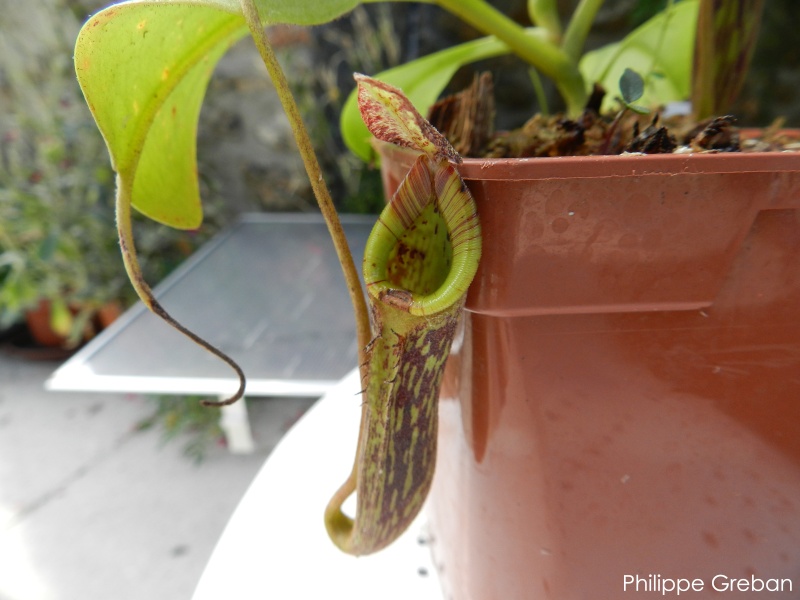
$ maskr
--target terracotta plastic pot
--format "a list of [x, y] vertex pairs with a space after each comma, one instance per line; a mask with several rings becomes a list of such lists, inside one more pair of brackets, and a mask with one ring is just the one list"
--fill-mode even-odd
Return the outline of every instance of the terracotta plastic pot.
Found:
[[[605, 157], [468, 161], [460, 169], [477, 202], [484, 234], [484, 254], [468, 299], [462, 337], [455, 341], [440, 405], [439, 455], [430, 508], [434, 553], [448, 596], [457, 600], [602, 600], [660, 593], [681, 578], [693, 583], [691, 598], [715, 597], [734, 578], [758, 592], [759, 580], [800, 595], [800, 153]], [[410, 165], [410, 154], [382, 145], [384, 184], [393, 190]]]
[[25, 321], [31, 336], [35, 343], [46, 348], [61, 348], [66, 346], [67, 338], [54, 330], [51, 324], [52, 317], [51, 312], [51, 303], [47, 300], [41, 299], [35, 309], [28, 310], [25, 314]]
[[[35, 309], [28, 310], [25, 314], [25, 321], [33, 341], [40, 346], [46, 348], [60, 348], [66, 350], [75, 350], [75, 344], [70, 345], [67, 337], [55, 331], [51, 324], [51, 303], [47, 300], [41, 299]], [[97, 332], [107, 327], [122, 314], [123, 309], [120, 303], [116, 301], [110, 301], [95, 311], [85, 329], [83, 339], [79, 343], [87, 341], [93, 337]], [[82, 309], [77, 305], [72, 305], [68, 308], [74, 317], [80, 314]]]

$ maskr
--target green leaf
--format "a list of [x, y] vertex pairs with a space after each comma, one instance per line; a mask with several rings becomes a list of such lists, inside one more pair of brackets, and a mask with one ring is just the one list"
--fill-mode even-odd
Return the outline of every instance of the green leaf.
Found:
[[185, 2], [149, 1], [114, 5], [93, 16], [82, 28], [75, 49], [76, 72], [88, 104], [106, 141], [121, 186], [131, 186], [133, 206], [153, 219], [177, 228], [196, 228], [202, 219], [196, 170], [196, 130], [200, 108], [207, 84], [216, 62], [230, 46], [247, 32], [243, 18], [227, 10], [231, 2], [210, 2], [189, 4]]
[[[349, 12], [362, 3], [376, 2], [381, 0], [320, 0], [254, 0], [263, 23], [277, 24], [316, 25], [329, 22]], [[234, 14], [241, 14], [240, 0], [149, 0], [149, 4], [168, 4], [201, 5], [214, 8]]]
[[[129, 188], [133, 206], [149, 217], [173, 227], [189, 229], [198, 227], [203, 218], [196, 171], [196, 128], [204, 93], [215, 64], [230, 46], [248, 32], [237, 0], [145, 0], [118, 3], [96, 14], [82, 28], [75, 48], [75, 63], [79, 81], [99, 127], [105, 138], [120, 184]], [[310, 25], [328, 22], [362, 4], [357, 0], [257, 0], [256, 4], [264, 22]]]
[[[425, 115], [455, 73], [461, 66], [480, 60], [510, 53], [508, 46], [493, 37], [486, 37], [434, 53], [383, 72], [373, 77], [381, 81], [402, 89], [406, 95], [419, 112]], [[370, 134], [361, 118], [354, 89], [348, 98], [343, 109], [340, 122], [343, 138], [347, 146], [357, 155], [366, 161], [372, 160], [373, 153], [370, 143]]]
[[642, 97], [644, 90], [644, 81], [640, 74], [632, 69], [626, 68], [619, 80], [619, 88], [625, 103], [629, 105], [637, 101]]
[[[259, 14], [264, 22], [273, 24], [278, 23], [302, 25], [316, 25], [329, 22], [351, 11], [359, 5], [363, 3], [375, 2], [380, 0], [367, 0], [363, 2], [356, 0], [256, 0], [255, 4], [259, 10]], [[239, 13], [239, 0], [226, 0], [218, 4], [226, 4], [233, 10]]]
[[73, 317], [63, 298], [55, 297], [50, 300], [50, 325], [54, 333], [66, 338], [72, 330]]
[[[633, 31], [621, 41], [585, 54], [579, 65], [580, 71], [588, 83], [598, 82], [607, 90], [615, 90], [625, 68], [629, 68], [644, 74], [646, 85], [641, 103], [646, 106], [656, 106], [689, 98], [691, 84], [692, 60], [699, 2], [695, 0], [683, 0], [668, 11], [660, 13]], [[607, 95], [603, 108], [607, 110], [613, 109], [613, 95]], [[662, 76], [654, 77], [655, 72]]]
[[38, 256], [39, 259], [46, 262], [52, 260], [58, 247], [59, 238], [57, 232], [50, 232], [41, 242], [39, 247]]

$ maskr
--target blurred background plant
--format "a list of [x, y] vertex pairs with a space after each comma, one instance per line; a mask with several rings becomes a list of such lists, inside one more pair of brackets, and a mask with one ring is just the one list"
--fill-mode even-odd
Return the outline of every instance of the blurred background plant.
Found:
[[138, 422], [137, 429], [144, 430], [156, 428], [160, 429], [163, 443], [168, 443], [179, 439], [183, 441], [183, 454], [197, 463], [201, 463], [212, 446], [225, 444], [224, 434], [220, 424], [220, 408], [202, 406], [200, 401], [207, 398], [200, 396], [179, 396], [162, 395], [149, 397], [155, 409], [148, 417]]
[[[79, 342], [90, 319], [102, 305], [122, 299], [126, 281], [119, 269], [113, 221], [113, 178], [102, 138], [97, 135], [79, 92], [73, 82], [70, 46], [74, 35], [68, 19], [54, 18], [48, 20], [54, 27], [48, 48], [31, 48], [24, 32], [4, 24], [0, 47], [0, 88], [3, 104], [2, 152], [0, 156], [0, 325], [8, 326], [42, 304], [49, 305], [53, 330], [74, 346]], [[57, 7], [42, 5], [28, 8], [33, 11]], [[16, 11], [3, 11], [4, 21]]]

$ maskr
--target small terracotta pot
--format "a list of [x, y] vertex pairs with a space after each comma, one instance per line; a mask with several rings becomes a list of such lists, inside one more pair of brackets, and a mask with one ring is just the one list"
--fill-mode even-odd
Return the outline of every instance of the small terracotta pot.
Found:
[[[665, 579], [701, 580], [691, 598], [711, 598], [729, 579], [789, 579], [800, 590], [800, 153], [604, 157], [466, 161], [460, 169], [477, 202], [484, 235], [482, 263], [469, 294], [461, 338], [455, 341], [440, 404], [439, 455], [430, 508], [434, 552], [448, 596], [457, 600], [617, 599], [656, 590]], [[380, 146], [386, 190], [394, 190], [410, 164], [408, 152]]]
[[66, 337], [56, 332], [51, 325], [51, 306], [49, 301], [43, 299], [38, 302], [37, 308], [28, 310], [25, 314], [25, 322], [33, 340], [40, 346], [47, 348], [60, 348], [65, 346], [67, 341]]
[[[67, 338], [53, 330], [51, 323], [51, 303], [45, 299], [39, 301], [37, 308], [26, 311], [25, 318], [26, 324], [33, 340], [40, 346], [46, 348], [60, 348], [70, 350], [76, 349], [70, 346]], [[123, 311], [122, 305], [117, 301], [110, 301], [99, 308], [93, 315], [86, 327], [81, 343], [89, 340], [100, 331], [115, 321]], [[82, 312], [79, 306], [70, 306], [71, 313], [75, 316]]]

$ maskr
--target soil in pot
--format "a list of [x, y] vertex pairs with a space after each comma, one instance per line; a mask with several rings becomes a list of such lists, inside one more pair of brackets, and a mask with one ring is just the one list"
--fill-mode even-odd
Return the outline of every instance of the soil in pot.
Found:
[[491, 73], [485, 73], [475, 77], [471, 86], [436, 103], [430, 110], [429, 119], [436, 128], [444, 133], [461, 156], [473, 158], [515, 158], [616, 155], [626, 153], [663, 154], [674, 153], [800, 151], [800, 134], [783, 130], [779, 121], [769, 128], [761, 130], [740, 130], [736, 125], [736, 118], [731, 115], [723, 115], [697, 122], [690, 115], [678, 114], [664, 117], [661, 110], [642, 115], [628, 110], [602, 114], [599, 110], [606, 92], [597, 86], [582, 115], [574, 120], [558, 114], [548, 117], [537, 114], [515, 131], [495, 132], [493, 119], [495, 106]]

